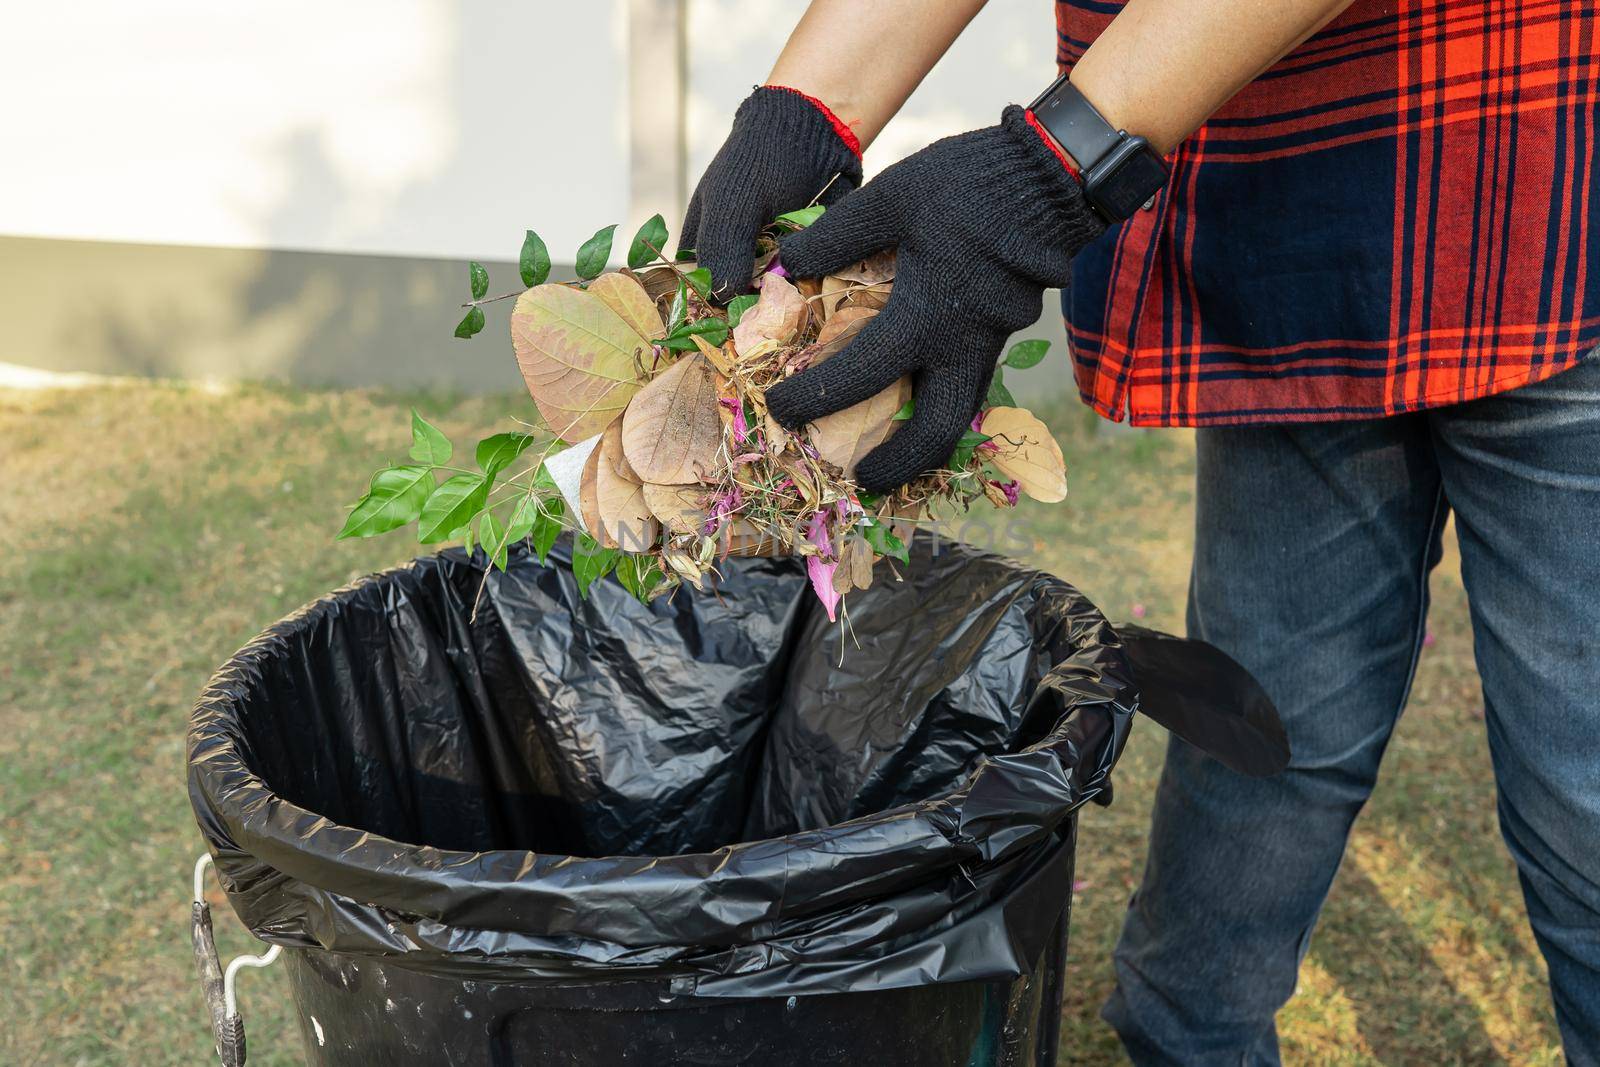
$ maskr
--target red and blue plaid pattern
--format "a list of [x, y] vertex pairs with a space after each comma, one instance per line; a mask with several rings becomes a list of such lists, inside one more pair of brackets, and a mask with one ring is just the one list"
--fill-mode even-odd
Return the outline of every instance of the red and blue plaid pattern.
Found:
[[[1600, 0], [1358, 0], [1342, 15], [1251, 84], [1172, 154], [1173, 180], [1151, 206], [1079, 255], [1065, 303], [1077, 380], [1085, 399], [1104, 415], [1144, 425], [1216, 425], [1377, 417], [1469, 400], [1550, 377], [1600, 345]], [[1058, 60], [1068, 70], [1121, 7], [1120, 2], [1057, 0]]]

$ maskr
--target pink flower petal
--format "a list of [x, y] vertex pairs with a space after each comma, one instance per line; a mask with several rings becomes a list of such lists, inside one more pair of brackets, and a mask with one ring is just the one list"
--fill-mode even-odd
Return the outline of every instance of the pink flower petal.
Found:
[[991, 480], [990, 483], [1000, 490], [1005, 496], [1009, 506], [1016, 507], [1020, 498], [1020, 484], [1014, 480], [1003, 481]]
[[766, 269], [766, 273], [775, 274], [782, 278], [789, 279], [790, 275], [786, 268], [782, 265], [778, 257], [774, 256]]
[[831, 556], [835, 555], [827, 527], [826, 518], [826, 512], [819, 512], [814, 514], [807, 527], [806, 535], [809, 542], [822, 550], [825, 556]]
[[1142, 603], [1136, 603], [1132, 605], [1131, 613], [1134, 618], [1142, 618], [1146, 617], [1147, 611], [1146, 605]]
[[820, 556], [812, 556], [807, 559], [808, 574], [814, 592], [823, 605], [831, 622], [836, 620], [836, 609], [841, 596], [834, 590], [833, 579], [837, 564], [833, 562], [826, 562]]
[[729, 409], [732, 415], [732, 427], [735, 440], [741, 445], [746, 443], [748, 436], [748, 429], [742, 404], [737, 398], [725, 397], [720, 399], [720, 404]]

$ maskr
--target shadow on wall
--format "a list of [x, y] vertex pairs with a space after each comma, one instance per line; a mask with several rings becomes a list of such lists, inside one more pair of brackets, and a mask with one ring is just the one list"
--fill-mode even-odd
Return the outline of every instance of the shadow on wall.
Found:
[[[521, 382], [506, 342], [511, 299], [488, 306], [485, 332], [469, 343], [450, 336], [468, 292], [465, 262], [298, 252], [0, 238], [0, 320], [7, 324], [0, 346], [0, 362], [53, 371], [193, 379], [274, 380], [313, 386], [443, 387], [472, 392], [517, 389]], [[495, 293], [520, 287], [514, 264], [488, 264]]]

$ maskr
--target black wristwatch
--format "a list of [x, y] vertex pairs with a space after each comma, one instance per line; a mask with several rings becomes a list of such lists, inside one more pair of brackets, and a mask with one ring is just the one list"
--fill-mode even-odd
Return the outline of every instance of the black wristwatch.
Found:
[[1069, 80], [1067, 75], [1062, 75], [1029, 106], [1040, 125], [1080, 166], [1087, 199], [1110, 224], [1128, 219], [1166, 184], [1170, 171], [1163, 158], [1145, 139], [1114, 128]]

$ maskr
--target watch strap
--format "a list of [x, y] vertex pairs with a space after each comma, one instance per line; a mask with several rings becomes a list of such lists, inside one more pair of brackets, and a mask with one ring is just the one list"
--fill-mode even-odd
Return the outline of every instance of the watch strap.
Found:
[[1107, 121], [1080, 91], [1063, 75], [1047, 89], [1030, 108], [1040, 124], [1075, 161], [1085, 175], [1124, 139], [1124, 135]]

